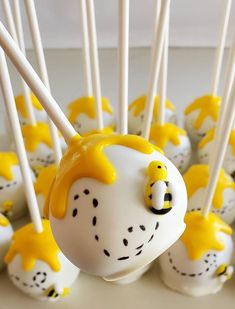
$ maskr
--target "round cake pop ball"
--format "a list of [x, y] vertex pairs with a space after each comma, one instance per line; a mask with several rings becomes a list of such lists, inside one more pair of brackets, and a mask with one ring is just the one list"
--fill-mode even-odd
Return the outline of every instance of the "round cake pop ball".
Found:
[[[95, 97], [82, 97], [69, 104], [68, 107], [69, 112], [68, 114], [68, 118], [71, 123], [77, 132], [81, 135], [83, 135], [97, 129], [96, 109], [95, 106]], [[102, 97], [102, 108], [103, 114], [102, 112], [104, 127], [114, 127], [114, 121], [113, 112], [108, 100], [108, 99]]]
[[230, 265], [233, 252], [232, 229], [217, 216], [210, 212], [206, 218], [202, 216], [200, 212], [187, 213], [185, 217], [186, 228], [183, 234], [179, 240], [159, 258], [163, 282], [172, 289], [185, 294], [193, 296], [201, 296], [216, 293], [221, 290], [225, 281], [231, 278], [234, 268]]
[[[24, 97], [23, 95], [19, 95], [15, 97], [15, 99], [16, 107], [18, 112], [19, 118], [21, 125], [29, 124], [28, 113], [27, 108]], [[41, 122], [45, 122], [47, 118], [47, 115], [45, 111], [40, 103], [34, 94], [31, 93], [31, 100], [33, 108], [37, 121]]]
[[[62, 160], [50, 193], [49, 203], [46, 214], [50, 219], [53, 233], [58, 244], [65, 255], [82, 270], [103, 277], [109, 281], [119, 280], [147, 265], [177, 240], [182, 233], [185, 227], [183, 219], [187, 205], [186, 189], [182, 177], [174, 165], [151, 144], [142, 138], [134, 135], [111, 135], [95, 134], [83, 138], [75, 137], [71, 142]], [[162, 167], [168, 171], [162, 176]], [[146, 190], [149, 194], [146, 198]]]
[[56, 175], [57, 169], [58, 167], [54, 164], [47, 167], [41, 169], [37, 178], [34, 185], [36, 195], [39, 208], [41, 216], [43, 216], [43, 212], [45, 201], [47, 198], [50, 191], [50, 189]]
[[192, 151], [191, 150], [191, 144], [185, 130], [182, 129], [173, 124], [167, 123], [163, 125], [159, 125], [155, 122], [151, 127], [149, 140], [155, 145], [162, 149], [167, 158], [178, 168], [181, 173], [185, 171], [190, 163], [191, 155]]
[[13, 240], [9, 250], [5, 258], [5, 262], [7, 263], [9, 276], [14, 285], [24, 293], [32, 297], [42, 300], [56, 300], [61, 296], [65, 296], [69, 293], [69, 289], [76, 279], [79, 273], [79, 269], [72, 264], [62, 253], [58, 247], [54, 239], [51, 230], [49, 220], [43, 220], [43, 233], [36, 233], [32, 223], [26, 225], [15, 232], [13, 236]]
[[[207, 132], [206, 136], [202, 139], [198, 145], [198, 154], [199, 162], [204, 164], [208, 164], [209, 160], [210, 153], [213, 153], [213, 147], [214, 147], [213, 143], [215, 131], [214, 127]], [[228, 174], [230, 174], [235, 180], [235, 130], [232, 130], [230, 136], [227, 148], [225, 154], [223, 165], [223, 167]]]
[[191, 139], [194, 143], [198, 143], [206, 134], [208, 130], [216, 126], [216, 123], [218, 119], [219, 114], [220, 102], [220, 97], [209, 95], [198, 98], [188, 106], [185, 110], [185, 127]]
[[26, 214], [27, 210], [26, 204], [26, 200], [23, 187], [23, 182], [20, 169], [18, 160], [16, 154], [12, 152], [0, 152], [0, 212], [12, 220], [18, 219]]
[[[223, 219], [226, 223], [230, 224], [234, 221], [235, 217], [235, 184], [232, 178], [221, 169], [215, 192], [212, 203], [212, 207], [211, 211], [216, 214]], [[207, 185], [209, 181], [209, 170], [208, 165], [199, 164], [191, 166], [188, 170], [183, 176], [187, 190], [188, 196], [188, 210], [190, 211], [201, 210], [200, 206], [200, 202], [204, 196]]]
[[11, 225], [7, 218], [1, 214], [0, 215], [0, 270], [1, 272], [4, 268], [5, 267], [4, 258], [10, 246], [11, 240], [13, 234], [13, 230]]
[[[138, 98], [129, 105], [128, 122], [128, 128], [130, 133], [133, 134], [141, 135], [141, 129], [143, 124], [144, 118], [144, 113], [146, 102], [146, 97], [145, 95]], [[165, 121], [169, 123], [173, 123], [175, 124], [177, 123], [177, 119], [175, 111], [175, 106], [168, 100], [166, 100], [165, 107], [166, 107], [165, 112]], [[157, 95], [155, 98], [154, 105], [152, 122], [154, 123], [157, 122], [158, 118], [158, 112], [159, 98]]]

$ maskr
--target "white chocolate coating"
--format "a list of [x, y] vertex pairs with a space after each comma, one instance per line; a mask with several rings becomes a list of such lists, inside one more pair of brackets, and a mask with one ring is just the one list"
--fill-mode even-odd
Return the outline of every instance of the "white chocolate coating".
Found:
[[[7, 226], [0, 225], [0, 271], [2, 271], [5, 267], [4, 258], [10, 246], [11, 240], [13, 234], [13, 230], [11, 225], [10, 222]], [[0, 214], [0, 216], [4, 216], [2, 215]]]
[[231, 262], [233, 251], [233, 244], [231, 236], [220, 232], [219, 235], [225, 246], [223, 251], [210, 250], [203, 255], [199, 260], [193, 260], [189, 258], [186, 248], [182, 240], [179, 240], [159, 258], [161, 270], [161, 276], [163, 281], [168, 287], [181, 293], [193, 296], [201, 296], [216, 293], [221, 290], [225, 281], [231, 276], [233, 270], [232, 266], [228, 266], [227, 271], [222, 275], [218, 275], [216, 272], [219, 267], [224, 264], [229, 265]]
[[[47, 122], [47, 115], [44, 109], [40, 110], [34, 107], [33, 110], [35, 114], [36, 121], [39, 122]], [[19, 119], [21, 126], [23, 125], [30, 124], [29, 119], [24, 117], [19, 113], [18, 112]]]
[[[114, 281], [121, 279], [147, 265], [161, 254], [178, 239], [184, 230], [185, 224], [183, 220], [187, 205], [186, 189], [181, 175], [172, 163], [160, 153], [155, 151], [151, 154], [144, 154], [126, 147], [113, 145], [105, 148], [104, 153], [116, 170], [117, 178], [113, 184], [108, 185], [91, 178], [82, 178], [74, 181], [68, 192], [67, 210], [63, 219], [57, 219], [50, 213], [50, 220], [52, 231], [56, 241], [63, 252], [70, 260], [82, 270], [103, 277], [107, 280]], [[155, 215], [145, 204], [144, 195], [146, 180], [146, 169], [153, 160], [161, 161], [167, 166], [168, 180], [172, 188], [171, 210], [166, 214], [162, 215]]]
[[8, 273], [10, 278], [14, 285], [18, 288], [24, 293], [32, 297], [37, 299], [42, 300], [54, 301], [59, 299], [64, 294], [64, 289], [68, 289], [74, 282], [77, 278], [79, 274], [79, 269], [72, 264], [61, 252], [58, 253], [59, 260], [61, 265], [61, 269], [57, 272], [53, 271], [48, 264], [40, 260], [36, 260], [35, 265], [31, 271], [26, 271], [22, 269], [22, 261], [21, 257], [18, 253], [14, 258], [8, 265]]

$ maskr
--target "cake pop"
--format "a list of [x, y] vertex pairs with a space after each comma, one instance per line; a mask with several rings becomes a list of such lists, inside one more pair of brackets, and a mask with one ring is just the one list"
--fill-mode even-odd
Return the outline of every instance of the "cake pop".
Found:
[[[214, 194], [211, 211], [215, 213], [220, 217], [227, 223], [230, 224], [234, 221], [235, 217], [235, 184], [232, 178], [222, 169], [221, 169], [217, 183], [216, 189]], [[205, 193], [206, 187], [208, 183], [209, 179], [209, 170], [208, 165], [199, 164], [191, 166], [183, 176], [187, 190], [188, 196], [188, 210], [190, 211], [201, 210], [200, 202]]]
[[[134, 101], [129, 105], [128, 121], [129, 131], [132, 135], [133, 134], [141, 135], [141, 129], [143, 124], [144, 118], [144, 111], [146, 103], [146, 96], [144, 95], [145, 96], [141, 96]], [[175, 111], [175, 106], [168, 100], [166, 100], [165, 103], [165, 120], [166, 122], [175, 124], [177, 123], [177, 119]], [[153, 113], [152, 122], [154, 123], [157, 121], [158, 117], [159, 100], [159, 96], [155, 96]]]
[[181, 173], [185, 171], [189, 164], [191, 157], [192, 152], [191, 149], [191, 144], [186, 132], [186, 131], [180, 128], [175, 125], [170, 123], [166, 123], [163, 125], [159, 125], [156, 123], [152, 124], [150, 132], [150, 141], [164, 151], [164, 153], [169, 160], [178, 168]]
[[1, 272], [4, 268], [5, 267], [4, 258], [10, 246], [11, 240], [13, 234], [13, 230], [11, 225], [7, 218], [0, 213], [0, 270]]
[[224, 282], [231, 278], [233, 271], [231, 264], [231, 260], [233, 251], [233, 244], [231, 236], [233, 230], [217, 216], [213, 213], [209, 213], [208, 217], [205, 219], [199, 211], [187, 213], [185, 217], [186, 228], [183, 234], [179, 240], [159, 258], [161, 270], [161, 276], [165, 284], [172, 289], [185, 294], [193, 296], [201, 296], [218, 292], [223, 286]]
[[43, 220], [43, 233], [36, 233], [32, 223], [25, 225], [14, 233], [12, 243], [9, 250], [6, 255], [5, 260], [8, 266], [8, 270], [9, 276], [14, 285], [24, 293], [32, 297], [42, 300], [50, 300], [52, 301], [64, 296], [68, 295], [70, 286], [74, 283], [79, 273], [79, 269], [74, 266], [61, 252], [54, 239], [50, 228], [50, 224], [48, 220]]
[[19, 218], [26, 214], [27, 210], [25, 197], [23, 187], [23, 182], [18, 161], [16, 154], [12, 152], [0, 152], [0, 208], [0, 212], [12, 220], [18, 219]]

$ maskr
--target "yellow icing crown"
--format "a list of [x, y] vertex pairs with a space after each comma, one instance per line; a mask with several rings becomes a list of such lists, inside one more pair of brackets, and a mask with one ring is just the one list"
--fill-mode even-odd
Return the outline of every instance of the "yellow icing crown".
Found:
[[[200, 164], [196, 165], [192, 165], [184, 175], [183, 178], [184, 179], [187, 190], [188, 195], [189, 199], [199, 188], [204, 188], [207, 186], [209, 179], [209, 169], [208, 165]], [[223, 203], [223, 193], [224, 189], [229, 188], [233, 188], [231, 189], [235, 190], [235, 184], [231, 179], [225, 172], [222, 168], [220, 171], [219, 177], [214, 195], [213, 200], [213, 207], [218, 209], [222, 207]]]
[[75, 181], [83, 177], [95, 179], [105, 184], [112, 184], [117, 179], [116, 171], [103, 152], [106, 147], [113, 145], [118, 145], [130, 148], [145, 154], [150, 154], [158, 148], [151, 144], [141, 137], [133, 135], [113, 135], [96, 134], [81, 138], [77, 134], [73, 139], [69, 145], [67, 150], [61, 161], [59, 169], [56, 176], [55, 181], [51, 189], [51, 194], [47, 201], [44, 211], [47, 218], [50, 203], [50, 210], [53, 216], [61, 220], [65, 216], [67, 208], [67, 197], [69, 189], [73, 183]]
[[39, 174], [34, 185], [35, 190], [36, 194], [42, 194], [44, 197], [45, 198], [47, 197], [56, 174], [58, 168], [55, 164], [51, 165], [42, 169]]
[[[138, 117], [143, 110], [144, 112], [144, 110], [146, 103], [146, 95], [142, 95], [144, 96], [141, 96], [131, 103], [128, 108], [132, 113], [135, 117]], [[153, 121], [157, 121], [158, 119], [158, 113], [159, 97], [157, 96], [155, 96], [154, 106], [153, 113]], [[166, 108], [172, 111], [175, 111], [175, 106], [167, 99], [165, 103]]]
[[180, 128], [173, 124], [169, 123], [165, 123], [164, 125], [160, 125], [156, 123], [155, 123], [151, 125], [150, 136], [149, 140], [155, 142], [153, 143], [159, 147], [159, 148], [164, 149], [168, 142], [170, 142], [175, 145], [179, 145], [180, 143], [180, 136], [186, 136], [186, 131]]
[[214, 121], [218, 120], [220, 104], [220, 97], [211, 95], [206, 95], [199, 98], [198, 98], [189, 105], [185, 110], [184, 114], [187, 115], [197, 110], [200, 110], [199, 114], [195, 120], [193, 126], [195, 129], [199, 129], [202, 125], [204, 121], [207, 117], [211, 117]]
[[[15, 101], [17, 110], [20, 114], [22, 117], [27, 118], [28, 116], [28, 114], [27, 107], [25, 103], [24, 96], [22, 95], [17, 95], [19, 96], [15, 97]], [[33, 107], [38, 110], [43, 110], [43, 108], [42, 106], [35, 95], [32, 92], [31, 95], [31, 100]]]
[[[93, 97], [82, 97], [69, 104], [68, 108], [69, 110], [68, 118], [71, 123], [74, 123], [79, 115], [83, 113], [84, 114], [93, 119], [95, 119], [96, 115], [95, 102], [95, 98]], [[102, 98], [102, 110], [106, 112], [106, 113], [113, 114], [112, 109], [107, 98]]]
[[10, 224], [7, 218], [0, 213], [0, 226], [5, 227], [9, 225]]
[[0, 177], [2, 177], [9, 181], [13, 179], [13, 176], [12, 167], [18, 165], [18, 160], [16, 154], [12, 152], [0, 152]]
[[53, 237], [49, 221], [44, 219], [42, 220], [43, 228], [43, 233], [37, 233], [35, 232], [33, 224], [31, 223], [24, 226], [15, 232], [12, 239], [13, 240], [9, 250], [5, 258], [5, 261], [8, 265], [18, 253], [22, 257], [22, 266], [25, 271], [31, 271], [34, 267], [37, 260], [43, 261], [49, 265], [53, 271], [58, 272], [61, 267], [58, 257], [60, 251]]
[[186, 228], [184, 232], [180, 238], [186, 247], [188, 254], [189, 258], [193, 260], [198, 260], [206, 253], [210, 250], [214, 250], [221, 251], [224, 249], [224, 244], [220, 237], [219, 232], [222, 232], [231, 235], [232, 233], [232, 228], [219, 218], [219, 217], [212, 213], [209, 213], [207, 217], [203, 217], [200, 211], [196, 211], [187, 213], [185, 217]]

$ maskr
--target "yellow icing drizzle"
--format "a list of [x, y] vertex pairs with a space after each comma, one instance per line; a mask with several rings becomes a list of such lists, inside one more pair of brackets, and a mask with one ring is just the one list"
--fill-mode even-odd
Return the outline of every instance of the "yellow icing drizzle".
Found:
[[82, 135], [85, 136], [86, 136], [94, 134], [102, 134], [100, 133], [105, 134], [113, 134], [114, 132], [114, 127], [112, 126], [108, 126], [110, 127], [106, 127], [102, 130], [93, 130], [88, 132]]
[[[192, 165], [184, 175], [183, 177], [187, 190], [188, 196], [190, 199], [192, 195], [200, 188], [204, 188], [207, 186], [209, 179], [209, 169], [208, 165], [199, 164], [197, 165]], [[235, 191], [235, 184], [228, 175], [227, 176], [225, 172], [222, 168], [220, 171], [219, 177], [214, 195], [213, 200], [213, 207], [217, 209], [221, 208], [223, 204], [223, 191], [227, 188], [231, 188]]]
[[47, 167], [42, 168], [42, 169], [39, 174], [34, 185], [35, 190], [36, 194], [41, 194], [46, 198], [50, 190], [50, 186], [52, 185], [54, 179], [58, 168], [57, 165], [54, 164]]
[[166, 146], [168, 142], [170, 142], [175, 145], [179, 145], [180, 143], [180, 136], [186, 136], [186, 131], [180, 128], [173, 124], [169, 123], [165, 123], [164, 125], [160, 125], [156, 123], [151, 124], [150, 136], [149, 140], [151, 141], [160, 148], [162, 149]]
[[198, 98], [189, 105], [185, 110], [184, 114], [187, 115], [197, 110], [199, 110], [200, 111], [193, 125], [194, 129], [199, 129], [202, 125], [204, 121], [207, 117], [211, 117], [214, 121], [218, 120], [220, 104], [220, 97], [211, 95], [206, 95], [199, 98]]
[[133, 135], [114, 135], [96, 134], [81, 138], [77, 134], [72, 140], [60, 163], [60, 167], [57, 173], [53, 187], [49, 198], [47, 199], [44, 214], [48, 218], [49, 203], [50, 205], [50, 210], [53, 216], [61, 220], [65, 216], [67, 208], [67, 197], [69, 189], [73, 183], [75, 181], [83, 177], [95, 179], [105, 184], [111, 184], [115, 182], [117, 176], [116, 171], [103, 152], [104, 149], [112, 145], [119, 145], [133, 149], [144, 154], [149, 154], [159, 149], [141, 137]]
[[[96, 118], [95, 99], [94, 97], [82, 97], [69, 104], [68, 108], [69, 110], [68, 118], [71, 123], [74, 123], [79, 115], [83, 113], [84, 114], [85, 114], [90, 118], [94, 119]], [[112, 114], [112, 109], [109, 103], [109, 100], [105, 98], [102, 98], [102, 110], [107, 113]]]
[[0, 177], [2, 177], [9, 181], [11, 181], [12, 180], [14, 175], [13, 174], [12, 167], [18, 165], [18, 160], [16, 154], [12, 152], [0, 152]]
[[205, 254], [210, 250], [214, 250], [221, 251], [224, 249], [224, 245], [223, 241], [221, 241], [219, 233], [220, 232], [230, 235], [232, 234], [232, 228], [228, 225], [217, 216], [213, 213], [209, 213], [207, 217], [203, 217], [200, 211], [196, 211], [194, 212], [190, 212], [185, 215], [186, 228], [180, 239], [181, 239], [185, 246], [187, 250], [189, 258], [193, 260], [199, 260]]
[[52, 148], [52, 142], [48, 125], [42, 122], [38, 122], [34, 125], [32, 125], [28, 124], [22, 127], [22, 132], [25, 144], [25, 147], [28, 152], [33, 152], [36, 150], [40, 143], [44, 143], [46, 145], [50, 148]]
[[[144, 112], [144, 110], [146, 103], [146, 95], [142, 95], [144, 96], [141, 96], [131, 103], [128, 108], [132, 113], [135, 117], [138, 117], [143, 110]], [[159, 97], [157, 96], [155, 96], [154, 106], [153, 113], [153, 121], [157, 121], [158, 119], [158, 113]], [[175, 111], [175, 106], [167, 99], [165, 103], [166, 108], [172, 111]]]
[[[28, 117], [28, 113], [26, 104], [25, 103], [24, 96], [22, 95], [17, 95], [19, 96], [15, 97], [15, 101], [17, 110], [20, 114], [22, 117], [26, 118]], [[34, 108], [38, 110], [43, 110], [43, 108], [42, 106], [35, 95], [32, 92], [31, 95], [31, 101]]]
[[53, 271], [58, 272], [61, 267], [58, 257], [60, 251], [53, 237], [49, 221], [45, 219], [42, 220], [43, 228], [43, 233], [36, 233], [32, 223], [26, 225], [21, 228], [14, 233], [11, 246], [5, 257], [5, 261], [8, 265], [18, 253], [22, 259], [22, 266], [24, 271], [31, 271], [34, 267], [36, 261], [38, 260], [42, 261], [46, 263], [50, 266]]
[[9, 225], [10, 224], [7, 218], [1, 214], [0, 215], [0, 226], [5, 227]]

